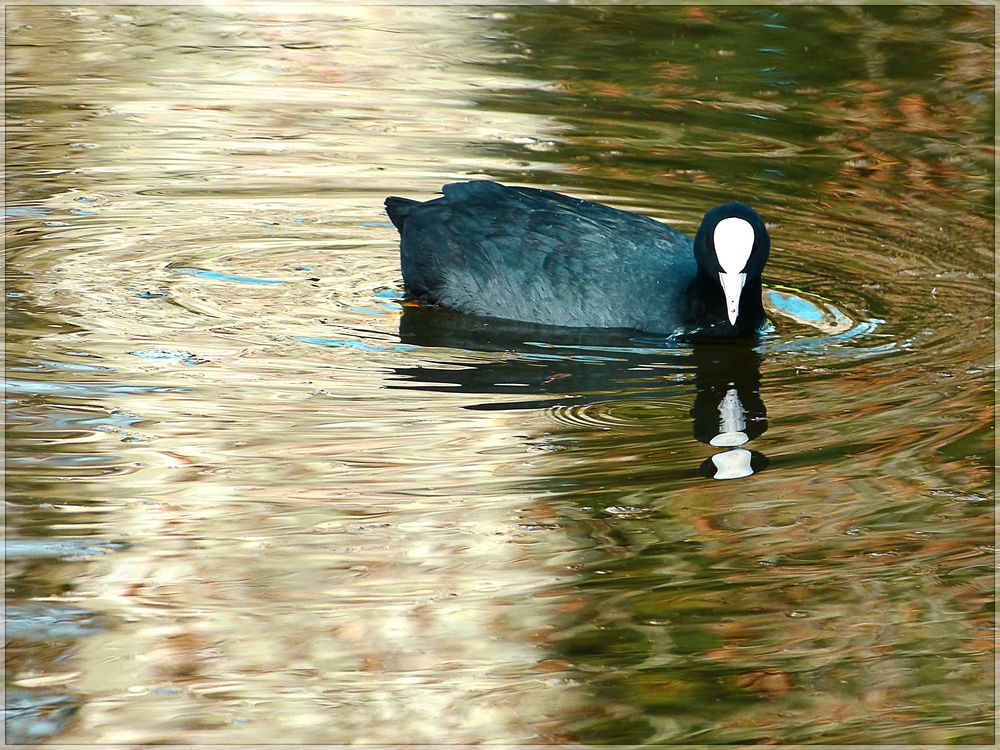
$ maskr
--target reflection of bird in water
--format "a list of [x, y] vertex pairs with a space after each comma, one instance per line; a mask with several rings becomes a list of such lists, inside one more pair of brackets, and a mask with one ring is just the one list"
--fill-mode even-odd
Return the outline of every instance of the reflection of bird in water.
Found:
[[506, 186], [485, 180], [445, 185], [442, 197], [424, 203], [397, 197], [386, 198], [386, 211], [400, 233], [401, 270], [408, 295], [465, 313], [559, 326], [632, 329], [663, 334], [685, 334], [719, 338], [753, 337], [766, 321], [761, 298], [761, 273], [769, 255], [770, 239], [761, 217], [749, 206], [734, 202], [708, 210], [694, 239], [664, 224], [629, 212], [543, 190]]
[[[405, 305], [400, 322], [399, 338], [405, 344], [454, 350], [509, 353], [513, 355], [490, 361], [456, 362], [449, 368], [444, 361], [431, 366], [397, 368], [396, 372], [422, 389], [455, 392], [457, 385], [463, 392], [488, 394], [507, 393], [527, 396], [552, 395], [550, 400], [531, 399], [522, 403], [486, 404], [468, 408], [493, 409], [542, 408], [559, 404], [580, 404], [634, 397], [648, 397], [658, 392], [674, 395], [691, 387], [682, 380], [691, 367], [686, 350], [638, 345], [632, 331], [558, 327], [466, 315], [438, 307]], [[634, 369], [656, 363], [655, 373], [642, 373]]]
[[423, 390], [491, 394], [503, 393], [534, 397], [513, 403], [485, 403], [467, 408], [486, 410], [538, 409], [547, 407], [616, 402], [635, 399], [654, 401], [659, 397], [675, 400], [678, 395], [695, 393], [691, 413], [694, 438], [710, 446], [728, 449], [707, 460], [701, 467], [702, 474], [720, 479], [746, 476], [764, 468], [768, 462], [762, 454], [739, 447], [767, 431], [766, 409], [760, 395], [760, 367], [763, 357], [748, 340], [667, 348], [665, 342], [637, 338], [635, 332], [552, 327], [464, 315], [441, 308], [406, 305], [400, 320], [400, 340], [407, 344], [451, 350], [508, 352], [514, 355], [486, 361], [436, 361], [431, 364], [396, 368], [398, 381], [389, 388], [418, 388]]
[[729, 479], [745, 477], [753, 473], [751, 452], [737, 447], [748, 441], [749, 437], [744, 431], [746, 424], [746, 414], [735, 388], [730, 388], [719, 405], [720, 421], [720, 433], [710, 440], [710, 444], [717, 447], [726, 447], [731, 449], [715, 455], [710, 459], [715, 470], [711, 476], [716, 479]]
[[717, 447], [734, 447], [747, 442], [749, 438], [744, 431], [746, 424], [746, 414], [735, 388], [730, 388], [719, 405], [720, 421], [720, 433], [710, 440], [710, 444]]
[[762, 454], [739, 447], [766, 432], [768, 425], [765, 406], [760, 395], [760, 365], [764, 356], [745, 343], [723, 346], [696, 345], [692, 352], [695, 362], [696, 399], [691, 414], [694, 419], [694, 432], [696, 439], [712, 446], [727, 449], [713, 456], [702, 464], [701, 471], [704, 475], [717, 479], [733, 479], [748, 476], [766, 467], [768, 460]]

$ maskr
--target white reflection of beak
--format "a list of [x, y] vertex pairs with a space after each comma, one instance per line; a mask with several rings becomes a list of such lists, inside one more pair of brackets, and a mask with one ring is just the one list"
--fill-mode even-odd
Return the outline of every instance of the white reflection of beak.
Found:
[[710, 444], [717, 447], [730, 447], [742, 445], [749, 440], [748, 435], [743, 431], [746, 427], [745, 411], [735, 388], [729, 388], [725, 396], [720, 403], [718, 408], [720, 415], [719, 434], [711, 439]]
[[730, 273], [722, 272], [719, 274], [726, 301], [728, 317], [731, 324], [735, 325], [738, 316], [740, 296], [746, 280], [746, 273]]
[[734, 448], [715, 455], [711, 459], [716, 468], [716, 472], [713, 478], [717, 480], [723, 480], [740, 478], [752, 475], [754, 473], [751, 462], [752, 458], [751, 452], [741, 448]]

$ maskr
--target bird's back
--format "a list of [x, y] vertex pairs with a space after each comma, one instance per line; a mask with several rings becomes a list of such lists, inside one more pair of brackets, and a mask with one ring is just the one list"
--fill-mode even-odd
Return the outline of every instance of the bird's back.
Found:
[[659, 222], [621, 210], [543, 190], [505, 186], [484, 180], [446, 185], [441, 198], [422, 203], [392, 197], [386, 200], [386, 211], [401, 233], [401, 262], [404, 284], [411, 295], [468, 313], [551, 325], [626, 328], [666, 332], [682, 324], [684, 291], [697, 271], [689, 237]]

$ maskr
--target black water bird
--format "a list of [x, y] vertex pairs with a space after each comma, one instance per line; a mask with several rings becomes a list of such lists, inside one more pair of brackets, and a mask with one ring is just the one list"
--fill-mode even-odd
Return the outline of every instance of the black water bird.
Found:
[[761, 276], [771, 245], [763, 220], [752, 208], [740, 203], [728, 203], [707, 211], [694, 240], [666, 224], [626, 211], [540, 189], [506, 186], [488, 180], [444, 185], [442, 197], [424, 202], [398, 197], [386, 198], [386, 211], [400, 233], [401, 265], [405, 289], [411, 298], [475, 315], [557, 326], [630, 329], [665, 335], [723, 337], [754, 337], [766, 321], [761, 299]]

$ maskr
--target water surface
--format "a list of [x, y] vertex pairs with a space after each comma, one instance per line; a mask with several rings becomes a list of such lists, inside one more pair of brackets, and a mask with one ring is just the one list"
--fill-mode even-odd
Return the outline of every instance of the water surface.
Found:
[[[272, 12], [224, 4], [202, 7], [14, 7], [7, 10], [7, 741], [75, 743], [680, 743], [973, 744], [993, 742], [993, 12], [970, 7], [346, 7]], [[764, 280], [771, 327], [757, 344], [697, 347], [623, 332], [558, 331], [402, 305], [396, 234], [380, 208], [386, 194], [430, 199], [444, 182], [482, 177], [557, 190], [642, 212], [692, 233], [708, 206], [735, 198], [752, 203], [767, 220], [774, 245]]]

